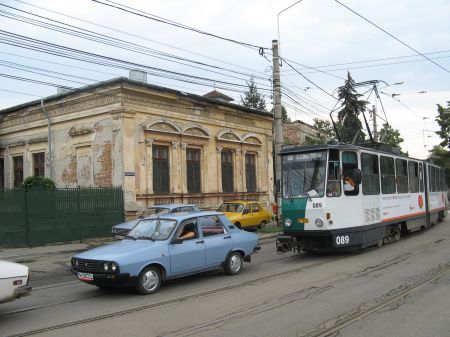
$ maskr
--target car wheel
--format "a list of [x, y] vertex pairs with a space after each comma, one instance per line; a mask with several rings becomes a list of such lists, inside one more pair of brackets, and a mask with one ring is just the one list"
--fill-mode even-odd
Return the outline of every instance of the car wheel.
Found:
[[265, 220], [263, 220], [258, 227], [258, 229], [265, 228], [265, 227], [267, 223]]
[[146, 268], [139, 274], [136, 289], [138, 293], [145, 295], [152, 294], [158, 291], [161, 285], [162, 280], [160, 271], [154, 266], [150, 266]]
[[243, 265], [243, 262], [241, 254], [237, 252], [232, 252], [228, 257], [225, 263], [225, 264], [224, 268], [226, 273], [230, 275], [235, 275], [240, 273], [242, 269]]
[[242, 229], [241, 224], [238, 222], [237, 222], [234, 224], [237, 228]]

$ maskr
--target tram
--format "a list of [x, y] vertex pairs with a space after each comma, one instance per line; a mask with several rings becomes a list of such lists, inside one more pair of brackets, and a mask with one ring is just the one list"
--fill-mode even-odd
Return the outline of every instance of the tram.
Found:
[[280, 154], [282, 158], [282, 168], [281, 197], [283, 234], [278, 237], [276, 244], [278, 253], [303, 250], [307, 252], [322, 251], [354, 250], [399, 240], [402, 234], [426, 228], [441, 221], [447, 216], [448, 204], [445, 170], [429, 162], [408, 157], [388, 151], [350, 144], [333, 145], [289, 146], [283, 148]]

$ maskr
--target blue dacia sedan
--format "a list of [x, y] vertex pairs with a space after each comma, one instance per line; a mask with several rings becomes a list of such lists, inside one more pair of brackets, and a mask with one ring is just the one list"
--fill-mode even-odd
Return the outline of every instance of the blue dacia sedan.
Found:
[[142, 219], [129, 233], [123, 240], [81, 253], [73, 257], [71, 263], [73, 272], [81, 281], [101, 287], [126, 286], [134, 286], [140, 294], [151, 294], [157, 292], [163, 280], [201, 272], [221, 267], [229, 274], [237, 274], [242, 271], [243, 261], [250, 262], [250, 255], [258, 249], [258, 238], [256, 234], [242, 231], [234, 226], [222, 213], [214, 212], [166, 214]]

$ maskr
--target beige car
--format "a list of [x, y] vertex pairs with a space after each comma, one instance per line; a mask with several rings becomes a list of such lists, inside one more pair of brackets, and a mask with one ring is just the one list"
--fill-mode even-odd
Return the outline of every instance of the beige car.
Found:
[[272, 214], [270, 213], [262, 206], [259, 203], [251, 201], [228, 201], [230, 202], [225, 202], [219, 207], [218, 211], [223, 212], [226, 216], [233, 224], [239, 228], [259, 228], [263, 227], [272, 220]]

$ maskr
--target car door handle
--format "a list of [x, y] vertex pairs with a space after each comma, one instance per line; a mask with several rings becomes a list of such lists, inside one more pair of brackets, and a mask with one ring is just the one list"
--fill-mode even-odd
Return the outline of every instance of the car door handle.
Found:
[[225, 236], [224, 239], [230, 239], [232, 237], [230, 236]]
[[204, 240], [200, 240], [202, 241], [197, 241], [196, 244], [199, 244], [204, 243]]

